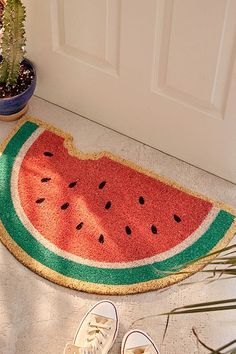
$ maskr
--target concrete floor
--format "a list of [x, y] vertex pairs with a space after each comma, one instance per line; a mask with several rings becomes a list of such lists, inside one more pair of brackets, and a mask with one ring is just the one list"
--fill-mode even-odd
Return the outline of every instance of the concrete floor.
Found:
[[[105, 297], [73, 291], [56, 285], [45, 280], [24, 267], [0, 244], [0, 354], [61, 354], [67, 342], [72, 340], [79, 321], [90, 306]], [[138, 295], [111, 298], [116, 304], [120, 313], [121, 323], [117, 343], [110, 353], [115, 354], [120, 353], [120, 343], [125, 332], [134, 327], [146, 330], [156, 342], [162, 354], [202, 354], [208, 352], [198, 344], [192, 332], [192, 326], [196, 328], [200, 338], [210, 346], [216, 348], [231, 340], [236, 338], [236, 317], [234, 312], [174, 316], [171, 320], [166, 338], [162, 341], [166, 318], [158, 316], [139, 320], [140, 318], [161, 313], [182, 305], [210, 300], [235, 297], [236, 289], [235, 281], [227, 280], [221, 280], [207, 285], [202, 283], [188, 284], [202, 278], [203, 274], [197, 274], [179, 285], [174, 286], [164, 291], [154, 292]], [[75, 145], [80, 149], [86, 151], [109, 150], [168, 177], [189, 188], [236, 206], [236, 186], [232, 184], [142, 144], [38, 98], [34, 97], [30, 105], [30, 114], [41, 118], [71, 133], [74, 137]], [[16, 123], [0, 123], [0, 142]]]

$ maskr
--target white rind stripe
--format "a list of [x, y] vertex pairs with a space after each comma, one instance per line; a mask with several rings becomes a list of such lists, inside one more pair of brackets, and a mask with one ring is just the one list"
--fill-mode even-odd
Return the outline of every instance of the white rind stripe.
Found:
[[99, 262], [92, 260], [83, 258], [65, 251], [59, 248], [41, 235], [35, 227], [33, 226], [25, 213], [21, 204], [18, 189], [18, 185], [19, 173], [22, 162], [24, 159], [27, 152], [32, 145], [45, 130], [39, 127], [22, 146], [15, 160], [13, 167], [13, 172], [11, 178], [11, 192], [13, 204], [19, 218], [23, 225], [34, 238], [48, 249], [59, 256], [72, 261], [86, 265], [103, 268], [131, 268], [155, 263], [156, 262], [162, 261], [179, 253], [196, 242], [209, 227], [216, 218], [219, 212], [219, 208], [213, 207], [197, 230], [196, 230], [186, 239], [176, 246], [167, 251], [154, 256], [139, 260], [128, 262], [115, 263], [109, 262]]

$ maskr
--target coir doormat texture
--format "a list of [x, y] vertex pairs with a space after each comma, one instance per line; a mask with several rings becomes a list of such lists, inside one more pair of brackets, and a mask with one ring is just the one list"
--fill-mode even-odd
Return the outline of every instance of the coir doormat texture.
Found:
[[76, 150], [69, 135], [37, 119], [27, 117], [20, 121], [14, 130], [1, 146], [0, 163], [0, 237], [3, 243], [19, 261], [40, 275], [54, 282], [64, 286], [93, 293], [108, 294], [126, 294], [142, 292], [161, 288], [178, 282], [202, 268], [213, 256], [199, 259], [227, 245], [235, 231], [235, 211], [223, 204], [201, 196], [132, 163], [106, 152], [88, 154]]

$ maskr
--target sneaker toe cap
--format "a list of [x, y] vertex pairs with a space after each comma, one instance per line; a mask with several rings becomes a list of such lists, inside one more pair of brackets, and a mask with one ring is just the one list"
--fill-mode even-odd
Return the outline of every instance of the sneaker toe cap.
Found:
[[99, 303], [93, 308], [92, 313], [97, 315], [105, 317], [110, 318], [116, 321], [118, 318], [116, 307], [112, 302], [108, 301], [103, 301]]
[[149, 339], [144, 333], [137, 331], [132, 331], [127, 337], [125, 343], [125, 349], [135, 348], [138, 347], [147, 346], [151, 344], [152, 344]]

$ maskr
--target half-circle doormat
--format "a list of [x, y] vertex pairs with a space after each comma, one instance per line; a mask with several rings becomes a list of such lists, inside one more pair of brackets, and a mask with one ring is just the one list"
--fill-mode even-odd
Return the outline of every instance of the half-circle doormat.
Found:
[[225, 246], [234, 235], [236, 214], [231, 208], [190, 191], [162, 177], [107, 152], [95, 153], [84, 153], [75, 149], [72, 143], [72, 137], [54, 127], [39, 120], [28, 117], [20, 121], [14, 130], [1, 146], [0, 163], [0, 237], [3, 243], [19, 261], [40, 275], [54, 282], [64, 286], [93, 293], [108, 294], [126, 294], [142, 292], [161, 288], [177, 282], [201, 269], [212, 257], [199, 261], [199, 257], [204, 256]]

